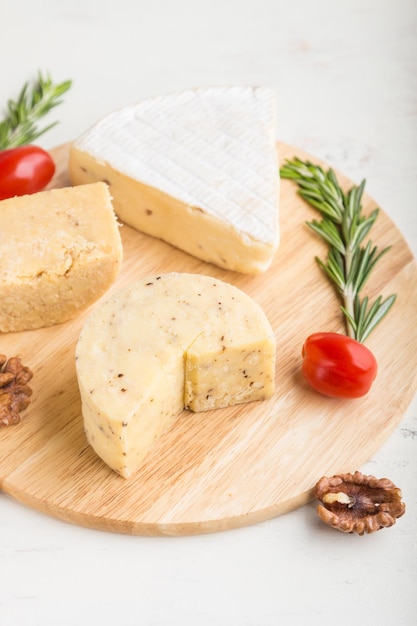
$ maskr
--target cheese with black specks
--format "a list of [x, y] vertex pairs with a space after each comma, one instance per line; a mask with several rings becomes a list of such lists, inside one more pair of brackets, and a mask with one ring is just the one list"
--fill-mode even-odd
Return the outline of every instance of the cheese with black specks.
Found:
[[192, 274], [170, 273], [153, 276], [128, 286], [95, 308], [84, 325], [76, 348], [76, 369], [82, 401], [82, 411], [87, 439], [96, 452], [112, 469], [127, 478], [134, 472], [161, 435], [171, 425], [184, 407], [196, 412], [227, 407], [235, 404], [265, 400], [273, 395], [275, 387], [275, 335], [262, 309], [250, 296], [237, 288], [212, 277]]

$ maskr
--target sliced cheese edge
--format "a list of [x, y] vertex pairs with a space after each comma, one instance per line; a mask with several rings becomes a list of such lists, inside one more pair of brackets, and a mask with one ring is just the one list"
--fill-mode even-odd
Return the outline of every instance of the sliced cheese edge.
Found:
[[270, 89], [251, 87], [226, 87], [189, 90], [181, 93], [147, 100], [112, 113], [98, 122], [73, 144], [70, 151], [69, 172], [74, 185], [103, 179], [110, 184], [116, 212], [123, 221], [141, 231], [164, 240], [196, 257], [230, 270], [251, 274], [265, 271], [270, 265], [279, 243], [279, 169], [275, 133], [275, 99]]
[[0, 256], [2, 260], [0, 271], [0, 331], [5, 332], [28, 330], [49, 326], [67, 321], [98, 300], [114, 282], [120, 271], [123, 252], [119, 229], [107, 185], [100, 182], [87, 185], [50, 190], [2, 201], [0, 208]]
[[261, 307], [249, 296], [234, 286], [205, 275], [170, 273], [150, 277], [127, 287], [104, 302], [91, 313], [81, 332], [76, 351], [76, 368], [82, 403], [82, 411], [87, 439], [95, 451], [113, 470], [127, 478], [135, 471], [159, 438], [173, 423], [184, 407], [196, 412], [225, 407], [240, 403], [268, 399], [275, 391], [275, 335]]

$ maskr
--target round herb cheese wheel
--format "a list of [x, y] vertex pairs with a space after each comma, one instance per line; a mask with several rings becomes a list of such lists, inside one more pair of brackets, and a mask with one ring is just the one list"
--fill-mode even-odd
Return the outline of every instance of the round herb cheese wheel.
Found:
[[182, 273], [169, 273], [150, 277], [128, 286], [97, 307], [87, 320], [81, 332], [76, 351], [76, 365], [86, 436], [95, 451], [110, 467], [126, 478], [134, 472], [159, 437], [173, 422], [184, 408], [197, 412], [218, 409], [240, 403], [264, 400], [275, 392], [275, 338], [274, 333], [261, 307], [243, 291], [225, 282], [208, 276]]

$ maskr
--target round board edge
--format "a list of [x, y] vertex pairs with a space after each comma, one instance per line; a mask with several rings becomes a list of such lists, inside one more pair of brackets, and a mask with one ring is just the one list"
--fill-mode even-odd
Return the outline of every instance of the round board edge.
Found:
[[[47, 502], [36, 501], [24, 494], [14, 490], [12, 476], [10, 476], [11, 483], [6, 476], [3, 489], [17, 499], [32, 507], [70, 522], [92, 528], [142, 535], [187, 535], [204, 533], [230, 529], [261, 522], [296, 508], [311, 499], [312, 495], [311, 489], [299, 494], [288, 507], [283, 506], [271, 507], [251, 513], [244, 519], [226, 518], [217, 522], [201, 523], [162, 525], [154, 525], [153, 532], [151, 527], [147, 530], [146, 525], [128, 523], [124, 524], [120, 520], [112, 519], [103, 520], [97, 517], [92, 524], [84, 523], [82, 517], [75, 512], [49, 506]], [[301, 158], [307, 158], [312, 161], [328, 167], [324, 162], [292, 146], [278, 142], [278, 148], [283, 147]], [[401, 415], [396, 423], [392, 424], [391, 432], [400, 420], [414, 394], [417, 383], [417, 374], [414, 380], [413, 386], [409, 388], [409, 397], [405, 399], [401, 411]], [[66, 184], [62, 172], [58, 172], [49, 186], [62, 186]], [[64, 144], [51, 151], [53, 155], [58, 154], [64, 158], [70, 144]], [[346, 183], [350, 182], [348, 178], [336, 171], [341, 180]], [[412, 270], [415, 276], [416, 268], [414, 257], [411, 261]], [[398, 229], [392, 222], [394, 228]]]

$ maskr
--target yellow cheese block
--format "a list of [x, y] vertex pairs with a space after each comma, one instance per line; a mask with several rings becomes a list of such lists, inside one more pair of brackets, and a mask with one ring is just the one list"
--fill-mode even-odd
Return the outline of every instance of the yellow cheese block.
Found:
[[234, 404], [267, 399], [275, 392], [275, 335], [261, 307], [246, 294], [234, 286], [208, 276], [190, 274], [170, 273], [150, 277], [127, 287], [93, 310], [83, 328], [76, 348], [76, 367], [82, 402], [82, 410], [87, 438], [96, 453], [113, 469], [126, 478], [134, 472], [158, 438], [173, 422], [183, 408], [202, 411], [230, 406]]
[[66, 321], [97, 300], [111, 286], [118, 274], [122, 260], [122, 247], [119, 230], [107, 185], [101, 182], [72, 188], [62, 188], [4, 200], [0, 204], [0, 331], [5, 332], [28, 330], [52, 325]]

